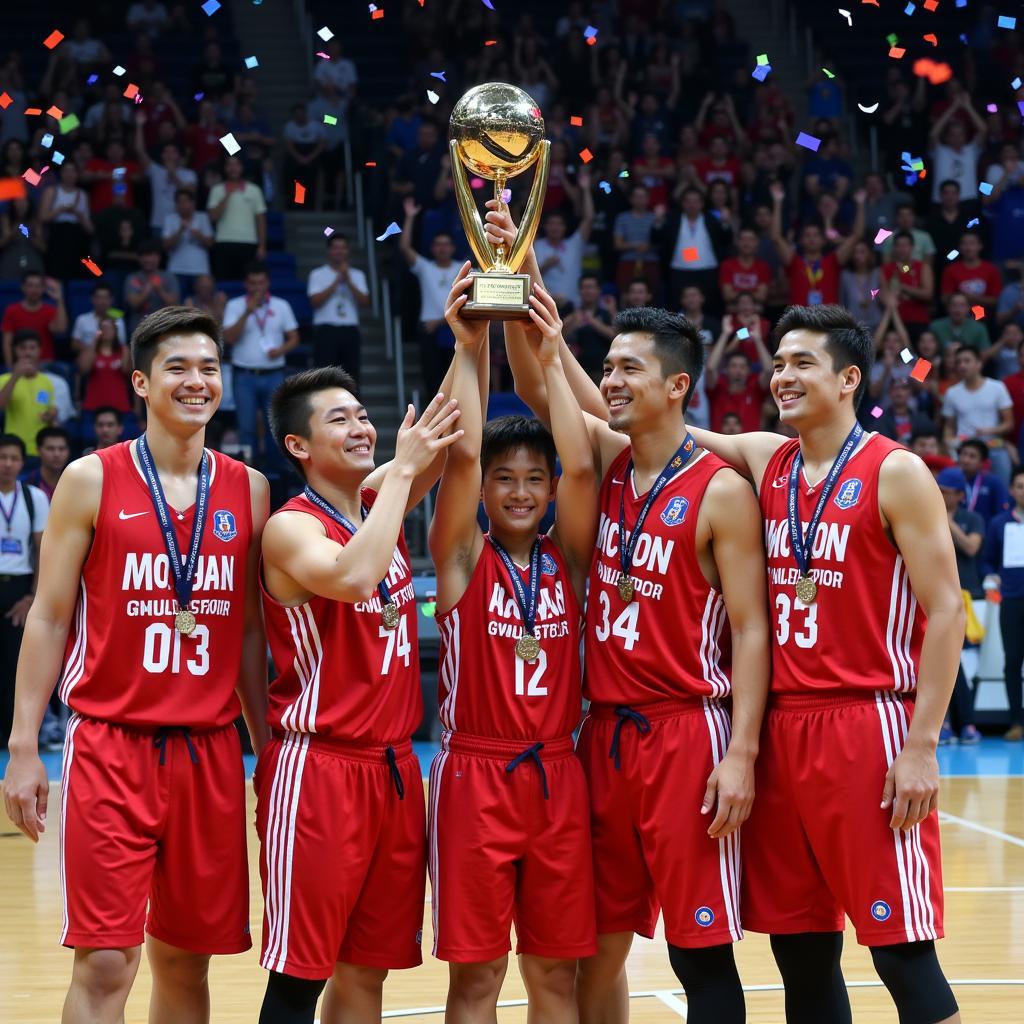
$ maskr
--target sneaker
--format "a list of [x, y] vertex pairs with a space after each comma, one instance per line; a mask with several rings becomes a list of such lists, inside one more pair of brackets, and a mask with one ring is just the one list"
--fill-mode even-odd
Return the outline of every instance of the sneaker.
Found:
[[956, 736], [949, 724], [944, 723], [940, 731], [938, 742], [940, 746], [955, 744], [957, 740]]
[[1016, 742], [1024, 740], [1024, 726], [1019, 724], [1015, 724], [1004, 734], [1003, 738], [1007, 741]]

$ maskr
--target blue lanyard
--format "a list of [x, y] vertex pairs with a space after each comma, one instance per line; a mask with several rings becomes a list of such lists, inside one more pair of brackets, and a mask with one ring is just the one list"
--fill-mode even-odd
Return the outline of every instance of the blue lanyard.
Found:
[[[18, 500], [18, 496], [21, 489], [20, 485], [16, 480], [13, 500], [9, 512], [0, 498], [0, 513], [2, 513], [6, 526], [6, 533], [11, 536], [12, 530], [12, 524]], [[30, 533], [33, 524], [30, 523]]]
[[522, 616], [525, 634], [534, 635], [540, 584], [541, 539], [538, 535], [531, 548], [530, 563], [529, 591], [523, 581], [520, 571], [507, 551], [492, 535], [488, 534], [488, 539], [503, 563], [509, 577]]
[[187, 610], [190, 605], [194, 579], [206, 518], [210, 482], [207, 456], [204, 450], [199, 469], [193, 523], [187, 558], [184, 564], [178, 546], [175, 527], [172, 521], [159, 477], [155, 470], [145, 433], [137, 441], [137, 451], [163, 537], [174, 580], [175, 591], [180, 609]]
[[633, 556], [645, 522], [656, 499], [673, 477], [684, 468], [696, 450], [696, 444], [691, 434], [687, 432], [682, 443], [667, 463], [648, 492], [645, 502], [638, 516], [632, 532], [627, 541], [625, 523], [625, 491], [633, 471], [633, 459], [629, 460], [624, 476], [620, 499], [619, 522], [619, 544], [622, 576], [627, 577], [631, 574]]
[[818, 501], [808, 526], [806, 536], [802, 532], [798, 510], [799, 475], [803, 464], [802, 454], [798, 449], [790, 471], [788, 498], [788, 520], [792, 551], [802, 578], [808, 575], [811, 554], [817, 529], [830, 495], [864, 433], [860, 423], [855, 423], [833, 464], [822, 486]]
[[[357, 527], [345, 516], [307, 484], [304, 489], [304, 493], [307, 499], [353, 535], [357, 532]], [[378, 585], [378, 590], [383, 606], [392, 603], [390, 592], [385, 580], [382, 580]], [[368, 513], [367, 508], [361, 503], [360, 507], [361, 517], [364, 521]]]

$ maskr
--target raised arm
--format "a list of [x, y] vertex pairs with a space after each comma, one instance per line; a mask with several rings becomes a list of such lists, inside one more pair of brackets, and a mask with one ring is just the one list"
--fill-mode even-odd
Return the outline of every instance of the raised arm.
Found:
[[399, 248], [407, 263], [410, 267], [416, 262], [418, 255], [412, 244], [413, 228], [416, 216], [420, 213], [421, 209], [412, 196], [407, 196], [403, 202], [404, 218], [403, 229], [399, 236]]
[[952, 117], [963, 104], [963, 93], [957, 97], [935, 121], [932, 126], [929, 132], [929, 140], [932, 145], [937, 144], [941, 141], [941, 137], [946, 126]]
[[763, 431], [747, 432], [735, 435], [724, 435], [690, 425], [689, 430], [698, 445], [711, 451], [726, 462], [754, 485], [755, 490], [759, 489], [767, 464], [778, 449], [787, 439], [781, 435]]
[[892, 807], [891, 828], [909, 830], [937, 808], [939, 783], [936, 745], [955, 681], [964, 634], [965, 615], [952, 541], [943, 501], [931, 473], [920, 459], [908, 452], [895, 451], [886, 458], [879, 472], [879, 502], [881, 514], [907, 567], [910, 583], [927, 623], [920, 659], [914, 712], [904, 747], [888, 771], [882, 796], [882, 809]]
[[864, 189], [858, 189], [854, 195], [856, 209], [855, 220], [851, 231], [836, 248], [836, 257], [841, 265], [845, 265], [851, 257], [856, 243], [863, 238], [865, 225], [865, 211], [866, 193]]
[[779, 182], [774, 182], [770, 187], [770, 191], [773, 202], [771, 229], [771, 237], [783, 267], [787, 267], [794, 257], [794, 251], [784, 236], [782, 220], [782, 210], [785, 197], [785, 187]]

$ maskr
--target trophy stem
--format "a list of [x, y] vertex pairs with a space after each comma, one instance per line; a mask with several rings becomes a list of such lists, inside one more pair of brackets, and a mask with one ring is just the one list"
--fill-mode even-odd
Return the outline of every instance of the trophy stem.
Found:
[[[508, 177], [502, 170], [498, 170], [495, 175], [494, 182], [494, 196], [499, 213], [507, 208], [503, 198], [503, 194], [507, 185]], [[500, 245], [496, 248], [495, 257], [495, 269], [500, 271], [509, 269], [506, 258], [507, 254], [504, 245]]]

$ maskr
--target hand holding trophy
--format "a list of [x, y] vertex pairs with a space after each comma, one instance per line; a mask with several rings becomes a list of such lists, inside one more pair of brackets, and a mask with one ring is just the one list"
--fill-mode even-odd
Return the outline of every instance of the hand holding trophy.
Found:
[[[472, 251], [483, 272], [473, 271], [468, 300], [460, 311], [461, 317], [492, 320], [529, 319], [530, 275], [518, 273], [537, 232], [548, 178], [550, 143], [543, 138], [544, 120], [532, 98], [520, 88], [504, 83], [487, 83], [469, 90], [457, 103], [450, 118], [450, 149], [454, 188], [461, 218]], [[509, 180], [537, 163], [537, 169], [516, 239], [509, 252], [504, 245], [491, 247], [467, 177], [467, 168], [477, 176], [494, 182], [494, 199], [504, 208], [503, 194]]]

